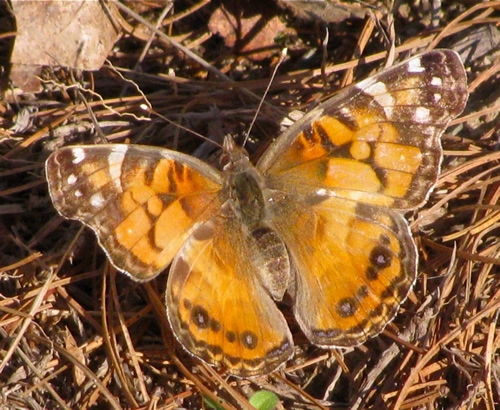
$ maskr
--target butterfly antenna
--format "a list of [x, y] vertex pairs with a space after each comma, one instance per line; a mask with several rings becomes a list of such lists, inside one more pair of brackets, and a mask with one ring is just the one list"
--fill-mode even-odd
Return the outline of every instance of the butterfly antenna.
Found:
[[142, 103], [141, 108], [141, 109], [160, 118], [166, 122], [178, 128], [176, 129], [180, 129], [192, 134], [206, 141], [215, 145], [220, 148], [222, 148], [222, 145], [215, 141], [210, 139], [205, 136], [174, 121], [168, 118]]
[[260, 101], [255, 114], [247, 132], [246, 133], [244, 141], [242, 145], [244, 147], [251, 133], [251, 131], [256, 121], [258, 115], [272, 84], [275, 77], [278, 69], [281, 64], [284, 60], [287, 55], [287, 48], [284, 48], [281, 52], [280, 58], [275, 67], [272, 74], [271, 78], [265, 91]]

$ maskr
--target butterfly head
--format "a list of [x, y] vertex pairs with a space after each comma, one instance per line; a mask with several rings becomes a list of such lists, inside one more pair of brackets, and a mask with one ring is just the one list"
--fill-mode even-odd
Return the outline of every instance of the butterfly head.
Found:
[[221, 168], [226, 172], [233, 173], [238, 173], [248, 169], [248, 168], [252, 166], [250, 162], [248, 152], [243, 148], [237, 145], [231, 135], [226, 135], [224, 139], [223, 146], [223, 152], [220, 160], [221, 164]]

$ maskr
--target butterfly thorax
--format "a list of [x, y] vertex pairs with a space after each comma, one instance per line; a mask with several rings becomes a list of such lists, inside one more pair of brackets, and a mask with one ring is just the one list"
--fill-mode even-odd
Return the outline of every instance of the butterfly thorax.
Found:
[[265, 217], [265, 201], [263, 195], [263, 187], [262, 178], [259, 172], [250, 161], [248, 154], [243, 148], [237, 146], [229, 135], [224, 142], [224, 153], [223, 160], [226, 162], [223, 169], [226, 176], [225, 189], [232, 209], [245, 225], [251, 229], [256, 226], [260, 225]]

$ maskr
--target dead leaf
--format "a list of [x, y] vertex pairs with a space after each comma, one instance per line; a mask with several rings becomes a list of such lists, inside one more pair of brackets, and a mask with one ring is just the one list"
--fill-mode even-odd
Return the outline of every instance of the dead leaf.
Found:
[[[92, 1], [13, 1], [12, 5], [17, 25], [17, 34], [11, 58], [12, 65], [10, 78], [15, 85], [27, 91], [36, 91], [39, 87], [39, 82], [35, 79], [43, 66], [62, 66], [85, 70], [96, 70], [101, 67], [120, 34], [116, 27], [111, 21], [109, 15], [103, 8], [100, 2]], [[113, 10], [113, 3], [107, 3], [109, 8]]]

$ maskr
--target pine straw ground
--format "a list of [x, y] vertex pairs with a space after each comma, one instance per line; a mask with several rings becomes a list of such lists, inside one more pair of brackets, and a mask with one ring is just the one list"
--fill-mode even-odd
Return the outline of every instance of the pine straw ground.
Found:
[[[329, 24], [330, 45], [323, 47], [325, 23], [295, 17], [290, 10], [271, 6], [262, 12], [266, 19], [276, 16], [288, 31], [263, 59], [255, 58], [251, 36], [245, 53], [224, 45], [222, 38], [209, 31], [206, 21], [220, 5], [217, 1], [177, 1], [163, 29], [195, 55], [188, 56], [164, 37], [150, 41], [126, 31], [101, 71], [78, 73], [55, 67], [44, 72], [44, 90], [34, 95], [18, 93], [17, 104], [7, 98], [1, 103], [0, 141], [0, 408], [199, 408], [208, 406], [207, 397], [225, 408], [249, 408], [248, 399], [254, 391], [269, 390], [279, 394], [279, 408], [498, 408], [500, 397], [499, 327], [500, 287], [498, 268], [500, 261], [500, 160], [498, 123], [500, 102], [498, 38], [499, 2], [449, 2], [443, 3], [435, 29], [424, 5], [378, 14], [381, 20], [351, 19]], [[350, 351], [328, 351], [309, 345], [296, 326], [291, 325], [297, 344], [295, 356], [281, 373], [251, 380], [237, 380], [198, 362], [176, 345], [167, 323], [163, 303], [166, 273], [147, 284], [137, 284], [111, 269], [92, 232], [57, 215], [48, 196], [43, 165], [51, 151], [62, 145], [99, 142], [97, 125], [111, 142], [128, 142], [171, 147], [212, 160], [211, 146], [185, 129], [219, 140], [227, 133], [240, 136], [248, 127], [284, 44], [290, 51], [279, 69], [254, 128], [248, 149], [256, 154], [278, 133], [280, 120], [293, 109], [304, 109], [334, 93], [341, 85], [366, 76], [382, 68], [390, 44], [394, 44], [398, 59], [434, 47], [456, 49], [463, 58], [469, 78], [470, 99], [462, 116], [454, 121], [443, 137], [445, 158], [437, 186], [425, 207], [408, 215], [419, 248], [420, 266], [417, 283], [395, 320], [383, 334]], [[163, 10], [150, 2], [127, 3], [154, 25]], [[13, 133], [12, 126], [20, 108], [38, 107], [28, 128]], [[146, 100], [176, 126], [141, 109]], [[130, 26], [141, 26], [137, 19], [122, 11]], [[140, 71], [131, 71], [147, 47]], [[216, 69], [235, 79], [234, 83], [214, 73]], [[386, 23], [394, 19], [394, 32]]]

